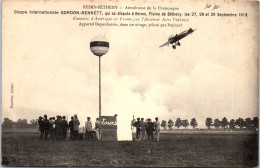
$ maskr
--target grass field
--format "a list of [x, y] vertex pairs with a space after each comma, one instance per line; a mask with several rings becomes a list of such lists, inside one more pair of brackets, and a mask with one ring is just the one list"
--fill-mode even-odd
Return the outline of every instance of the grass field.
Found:
[[238, 167], [254, 167], [258, 165], [258, 135], [255, 133], [227, 133], [223, 134], [217, 133], [206, 133], [200, 134], [198, 131], [196, 134], [186, 133], [162, 133], [160, 142], [147, 140], [142, 142], [138, 141], [107, 142], [67, 141], [54, 142], [48, 141], [38, 141], [39, 132], [2, 132], [2, 166], [72, 166], [76, 167], [87, 166], [91, 167], [106, 166], [151, 167]]

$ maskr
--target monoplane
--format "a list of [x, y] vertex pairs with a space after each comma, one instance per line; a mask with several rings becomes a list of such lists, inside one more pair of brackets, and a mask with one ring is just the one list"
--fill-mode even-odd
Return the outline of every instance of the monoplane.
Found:
[[175, 49], [176, 49], [176, 46], [180, 46], [182, 44], [178, 41], [190, 34], [194, 32], [196, 29], [194, 29], [194, 30], [190, 28], [189, 30], [186, 30], [180, 33], [181, 34], [176, 34], [174, 37], [173, 35], [169, 37], [167, 42], [160, 46], [160, 47], [158, 48], [163, 47], [167, 45], [169, 46], [169, 44], [172, 44], [172, 48]]

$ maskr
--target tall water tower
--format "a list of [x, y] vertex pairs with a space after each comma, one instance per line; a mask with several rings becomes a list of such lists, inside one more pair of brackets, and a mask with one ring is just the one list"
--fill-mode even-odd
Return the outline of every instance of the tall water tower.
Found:
[[99, 119], [101, 115], [101, 56], [105, 55], [108, 52], [109, 48], [109, 43], [106, 39], [105, 36], [99, 35], [95, 37], [91, 40], [90, 45], [90, 49], [91, 51], [94, 55], [99, 57]]

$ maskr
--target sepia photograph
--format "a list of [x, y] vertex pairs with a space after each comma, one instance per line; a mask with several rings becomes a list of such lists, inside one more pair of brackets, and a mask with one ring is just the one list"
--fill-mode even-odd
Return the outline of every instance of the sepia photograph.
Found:
[[6, 167], [258, 167], [259, 161], [259, 2], [240, 0], [163, 0], [159, 1], [147, 0], [142, 1], [128, 0], [124, 1], [120, 0], [63, 0], [2, 0], [2, 75], [1, 166]]

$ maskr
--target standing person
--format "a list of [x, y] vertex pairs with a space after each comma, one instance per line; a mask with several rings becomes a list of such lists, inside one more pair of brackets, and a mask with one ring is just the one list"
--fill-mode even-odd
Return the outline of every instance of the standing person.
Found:
[[56, 120], [55, 123], [55, 128], [56, 136], [56, 140], [59, 140], [59, 142], [62, 138], [62, 119], [60, 115], [58, 115]]
[[80, 123], [77, 117], [77, 114], [74, 115], [73, 123], [74, 135], [73, 140], [77, 139], [76, 140], [78, 139], [79, 127]]
[[133, 120], [131, 122], [131, 130], [134, 130], [135, 126], [134, 128], [134, 124], [136, 121], [133, 116]]
[[54, 116], [53, 119], [54, 125], [53, 123], [54, 131], [54, 135], [53, 139], [56, 140], [57, 136], [56, 122], [57, 118], [58, 119], [56, 115], [56, 121]]
[[160, 133], [160, 123], [158, 119], [158, 117], [156, 117], [155, 120], [155, 126], [154, 124], [155, 128], [155, 134], [157, 141], [159, 141]]
[[74, 129], [73, 128], [74, 124], [73, 121], [74, 117], [72, 115], [71, 120], [69, 123], [70, 135], [70, 140], [73, 140], [74, 133]]
[[95, 128], [96, 132], [97, 140], [101, 140], [101, 136], [102, 126], [101, 122], [98, 117], [97, 119], [96, 117]]
[[44, 138], [46, 141], [48, 138], [49, 133], [50, 131], [50, 125], [51, 125], [49, 120], [48, 119], [46, 113], [44, 116], [43, 124]]
[[139, 126], [140, 122], [140, 118], [137, 118], [137, 120], [134, 124], [134, 125], [136, 128], [136, 139], [139, 140], [140, 136], [140, 124]]
[[67, 120], [66, 122], [66, 118], [67, 117], [63, 116], [62, 125], [62, 134], [63, 140], [67, 140], [67, 131], [69, 127]]
[[93, 123], [89, 120], [92, 118], [88, 117], [87, 118], [87, 122], [85, 123], [86, 135], [86, 139], [89, 141], [91, 138], [92, 124]]
[[54, 122], [55, 118], [54, 117], [50, 117], [49, 119], [50, 123], [50, 140], [54, 140]]
[[145, 133], [146, 127], [146, 123], [144, 122], [144, 118], [141, 118], [141, 120], [139, 124], [140, 125], [141, 135], [141, 140], [144, 140]]
[[146, 130], [148, 137], [149, 140], [151, 138], [153, 141], [153, 135], [154, 127], [154, 123], [151, 122], [151, 119], [148, 119]]
[[40, 140], [42, 140], [44, 134], [43, 123], [43, 117], [40, 116], [38, 122], [39, 128], [40, 134], [41, 132], [39, 139]]

